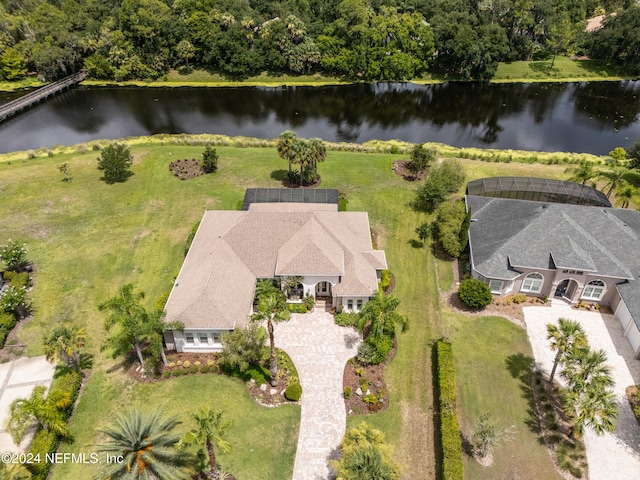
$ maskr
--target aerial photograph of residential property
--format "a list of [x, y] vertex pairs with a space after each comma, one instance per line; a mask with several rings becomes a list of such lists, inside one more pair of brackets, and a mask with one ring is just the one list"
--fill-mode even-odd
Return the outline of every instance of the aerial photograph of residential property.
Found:
[[640, 1], [621, 0], [0, 0], [0, 480], [640, 480]]

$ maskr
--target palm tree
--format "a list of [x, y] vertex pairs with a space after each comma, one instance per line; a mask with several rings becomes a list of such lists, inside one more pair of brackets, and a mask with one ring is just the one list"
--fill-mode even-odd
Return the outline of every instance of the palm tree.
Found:
[[289, 171], [289, 179], [291, 176], [292, 164], [296, 162], [299, 155], [299, 149], [300, 145], [295, 132], [288, 130], [280, 134], [276, 146], [279, 156], [288, 161]]
[[48, 361], [61, 361], [66, 365], [79, 372], [81, 369], [81, 357], [79, 349], [85, 345], [86, 335], [86, 329], [75, 325], [62, 324], [56, 326], [43, 340], [44, 351]]
[[133, 344], [140, 364], [144, 367], [144, 360], [142, 354], [140, 337], [145, 331], [143, 324], [146, 313], [140, 302], [144, 297], [144, 292], [135, 292], [133, 284], [126, 284], [121, 286], [117, 295], [110, 299], [100, 304], [98, 307], [100, 311], [109, 311], [110, 313], [104, 324], [105, 328], [108, 332], [116, 325], [119, 327], [117, 332], [108, 339], [109, 343], [114, 346], [118, 350], [124, 349], [128, 345]]
[[587, 346], [586, 334], [578, 322], [562, 318], [560, 318], [558, 326], [551, 324], [547, 324], [547, 339], [551, 341], [550, 347], [552, 351], [557, 351], [548, 383], [553, 383], [554, 376], [558, 365], [563, 356], [570, 354], [573, 350]]
[[66, 437], [70, 434], [63, 412], [71, 403], [69, 394], [58, 390], [51, 391], [49, 396], [45, 396], [47, 390], [45, 386], [36, 386], [28, 399], [20, 398], [13, 401], [10, 406], [10, 412], [6, 427], [16, 444], [19, 444], [30, 427], [36, 421], [46, 430], [61, 436]]
[[186, 433], [181, 442], [182, 445], [191, 445], [196, 444], [205, 449], [209, 458], [209, 478], [213, 478], [218, 471], [214, 447], [226, 453], [231, 452], [231, 445], [224, 437], [224, 432], [230, 425], [230, 423], [223, 423], [222, 418], [223, 412], [213, 410], [210, 406], [206, 406], [199, 409], [191, 415], [196, 422], [197, 428]]
[[610, 368], [606, 363], [607, 359], [606, 354], [603, 350], [594, 351], [585, 346], [573, 352], [567, 359], [567, 366], [560, 374], [568, 381], [564, 396], [565, 405], [575, 413], [574, 422], [570, 435], [572, 438], [574, 433], [583, 434], [585, 427], [592, 427], [597, 434], [615, 430], [615, 420], [618, 410], [617, 402], [612, 389], [615, 383], [612, 377]]
[[607, 198], [610, 198], [612, 192], [616, 189], [625, 187], [629, 183], [625, 180], [624, 176], [628, 173], [628, 169], [624, 167], [613, 167], [609, 170], [600, 172], [598, 177], [607, 180], [603, 188], [603, 189], [608, 187], [606, 194]]
[[585, 186], [586, 182], [596, 177], [598, 173], [594, 168], [594, 163], [587, 161], [581, 161], [578, 166], [567, 168], [564, 173], [572, 173], [568, 180], [574, 182], [580, 182]]
[[621, 208], [628, 208], [631, 200], [638, 194], [638, 190], [630, 183], [626, 183], [626, 184], [620, 187], [615, 191], [616, 197], [620, 202]]
[[338, 467], [338, 478], [342, 480], [397, 480], [400, 478], [398, 472], [397, 467], [383, 457], [380, 451], [371, 444], [366, 446], [359, 446], [353, 449], [344, 455]]
[[160, 409], [149, 412], [145, 412], [136, 407], [119, 415], [114, 424], [99, 431], [109, 439], [97, 445], [99, 452], [114, 456], [122, 456], [123, 462], [109, 463], [103, 471], [94, 478], [99, 480], [136, 479], [188, 480], [192, 478], [188, 466], [192, 461], [191, 455], [177, 448], [180, 436], [172, 431], [182, 423], [174, 418], [167, 419], [163, 418]]
[[401, 326], [404, 333], [408, 328], [408, 320], [406, 316], [402, 315], [396, 311], [400, 301], [395, 295], [385, 295], [382, 290], [378, 290], [374, 297], [369, 300], [363, 307], [358, 316], [358, 328], [362, 333], [366, 325], [370, 324], [370, 334], [375, 338], [379, 338], [387, 331], [393, 332], [393, 327], [397, 325]]
[[289, 320], [290, 313], [281, 297], [275, 294], [270, 294], [260, 298], [254, 314], [251, 317], [253, 321], [266, 321], [268, 334], [270, 339], [270, 365], [271, 385], [274, 386], [277, 384], [277, 361], [276, 357], [273, 322], [279, 322]]

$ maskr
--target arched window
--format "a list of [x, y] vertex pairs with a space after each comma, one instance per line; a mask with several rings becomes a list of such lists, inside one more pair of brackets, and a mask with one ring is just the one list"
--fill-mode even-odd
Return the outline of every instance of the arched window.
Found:
[[601, 299], [603, 294], [605, 290], [605, 283], [600, 280], [593, 280], [586, 285], [582, 293], [582, 299], [594, 300], [597, 301]]
[[544, 282], [544, 279], [542, 275], [538, 273], [532, 273], [527, 275], [524, 280], [521, 289], [522, 292], [539, 293], [541, 292], [542, 286]]

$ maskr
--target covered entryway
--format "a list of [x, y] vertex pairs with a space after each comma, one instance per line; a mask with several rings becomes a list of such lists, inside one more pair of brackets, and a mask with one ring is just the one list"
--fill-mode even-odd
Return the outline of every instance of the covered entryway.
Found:
[[330, 298], [332, 294], [332, 286], [330, 282], [325, 281], [321, 281], [316, 284], [315, 295], [316, 299], [321, 298]]
[[561, 298], [570, 302], [572, 302], [576, 291], [578, 287], [578, 284], [576, 280], [568, 278], [561, 281], [558, 285], [555, 291], [554, 296], [556, 298]]

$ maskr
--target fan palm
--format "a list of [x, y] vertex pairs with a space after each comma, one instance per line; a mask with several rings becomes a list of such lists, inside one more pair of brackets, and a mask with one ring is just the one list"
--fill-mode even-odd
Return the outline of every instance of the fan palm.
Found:
[[134, 347], [141, 366], [144, 366], [144, 360], [142, 354], [140, 336], [146, 332], [143, 323], [146, 313], [140, 302], [144, 297], [144, 292], [135, 292], [133, 284], [127, 284], [120, 287], [118, 294], [112, 298], [100, 304], [98, 307], [100, 311], [110, 311], [104, 325], [108, 333], [117, 324], [118, 330], [107, 340], [118, 351], [125, 349], [127, 345]]
[[18, 444], [22, 441], [28, 429], [37, 421], [44, 429], [65, 437], [69, 435], [69, 429], [64, 417], [64, 410], [71, 404], [70, 395], [59, 390], [50, 391], [50, 395], [46, 396], [46, 386], [36, 386], [28, 399], [20, 398], [13, 401], [10, 406], [9, 415], [6, 426], [15, 443]]
[[594, 351], [587, 347], [576, 349], [569, 354], [566, 360], [567, 366], [561, 373], [562, 377], [566, 379], [568, 385], [567, 389], [570, 391], [580, 392], [588, 390], [590, 385], [597, 385], [604, 388], [608, 388], [613, 387], [615, 383], [611, 375], [611, 368], [606, 364], [607, 358], [606, 353], [602, 350], [598, 350]]
[[614, 190], [626, 187], [628, 183], [624, 176], [628, 173], [628, 169], [624, 167], [613, 167], [609, 170], [603, 171], [597, 176], [607, 181], [603, 188], [607, 188], [606, 195], [609, 199]]
[[358, 328], [362, 333], [366, 325], [370, 325], [370, 335], [374, 338], [380, 338], [385, 332], [390, 330], [396, 325], [400, 325], [403, 332], [407, 330], [408, 326], [408, 318], [395, 311], [401, 301], [394, 295], [386, 295], [379, 289], [374, 297], [369, 300], [363, 307], [358, 316]]
[[209, 473], [212, 478], [218, 471], [215, 453], [216, 448], [228, 454], [231, 449], [231, 445], [224, 437], [224, 432], [230, 425], [230, 423], [223, 423], [222, 418], [223, 412], [213, 410], [210, 406], [206, 406], [199, 409], [191, 415], [198, 427], [186, 433], [181, 442], [182, 445], [199, 445], [205, 449], [209, 458]]
[[280, 295], [275, 294], [271, 294], [264, 296], [259, 299], [258, 304], [251, 318], [254, 321], [266, 321], [270, 342], [270, 371], [271, 379], [270, 383], [275, 386], [277, 382], [277, 363], [275, 347], [274, 331], [274, 327], [273, 323], [289, 320], [290, 314], [280, 292]]
[[119, 479], [136, 480], [188, 480], [192, 478], [188, 466], [193, 461], [189, 454], [177, 448], [180, 436], [173, 430], [182, 423], [174, 418], [164, 419], [159, 409], [149, 412], [145, 412], [136, 407], [119, 415], [114, 424], [101, 430], [102, 434], [108, 437], [107, 441], [97, 445], [99, 452], [114, 456], [121, 456], [123, 460], [117, 463], [110, 463], [95, 478], [101, 480], [115, 480]]
[[557, 351], [554, 361], [553, 367], [550, 376], [549, 383], [553, 382], [554, 376], [558, 365], [564, 356], [571, 353], [575, 349], [585, 347], [587, 344], [586, 334], [578, 322], [562, 318], [560, 318], [557, 326], [552, 324], [547, 324], [547, 339], [551, 341], [550, 347], [552, 351]]
[[57, 326], [43, 339], [44, 352], [48, 361], [61, 361], [66, 365], [77, 371], [81, 370], [81, 357], [79, 349], [85, 345], [86, 335], [86, 329], [75, 325], [62, 324]]
[[565, 403], [569, 409], [573, 410], [575, 414], [573, 426], [570, 436], [573, 437], [575, 433], [582, 436], [586, 427], [591, 427], [599, 436], [605, 432], [611, 432], [615, 430], [615, 419], [618, 414], [618, 405], [614, 393], [603, 385], [596, 382], [589, 384], [585, 390], [578, 392], [574, 392], [568, 391], [565, 395]]
[[577, 166], [568, 168], [565, 171], [565, 173], [570, 173], [571, 175], [568, 180], [574, 182], [580, 182], [584, 185], [587, 181], [592, 179], [596, 177], [598, 173], [594, 168], [594, 163], [587, 161], [581, 161]]

